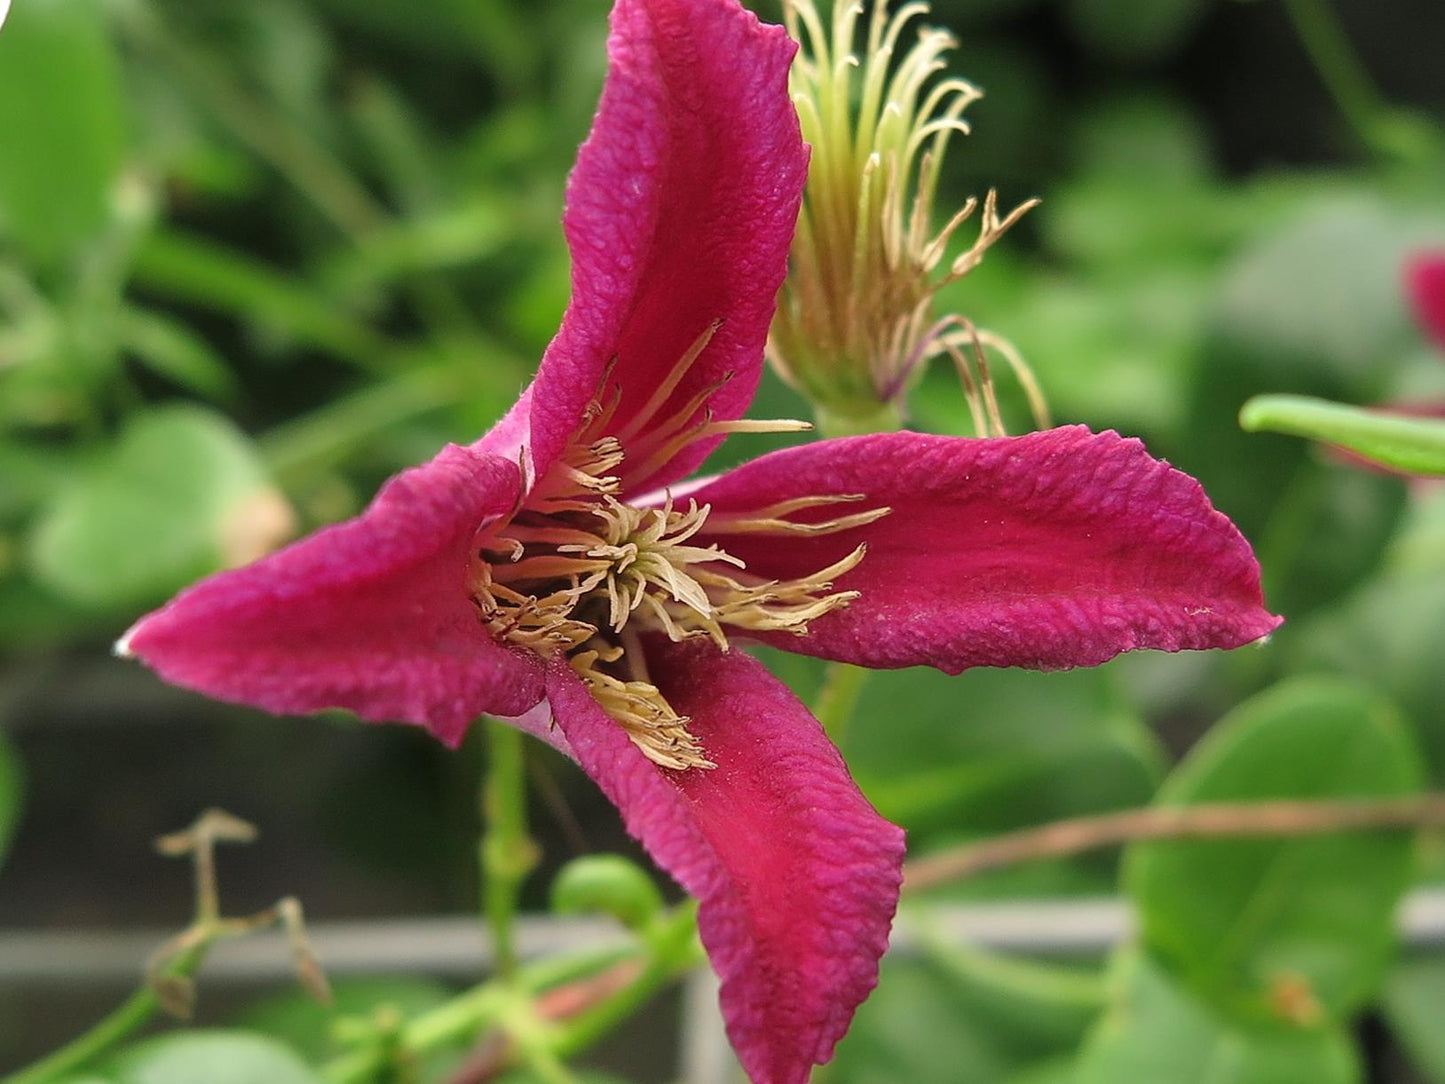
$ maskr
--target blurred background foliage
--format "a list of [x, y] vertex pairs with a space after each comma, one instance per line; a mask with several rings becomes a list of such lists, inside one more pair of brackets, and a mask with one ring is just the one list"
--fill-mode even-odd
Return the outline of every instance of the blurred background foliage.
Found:
[[[526, 382], [566, 303], [567, 261], [558, 223], [563, 183], [604, 74], [605, 0], [17, 0], [0, 37], [0, 766], [0, 925], [37, 927], [181, 924], [186, 876], [147, 855], [146, 840], [216, 803], [260, 823], [264, 841], [224, 867], [238, 911], [297, 890], [315, 917], [420, 914], [473, 907], [478, 742], [450, 756], [410, 729], [267, 719], [171, 690], [105, 652], [132, 619], [202, 573], [248, 560], [302, 531], [356, 512], [391, 472], [486, 430]], [[1096, 671], [878, 674], [842, 744], [860, 783], [885, 815], [907, 826], [914, 854], [1029, 824], [1162, 801], [1404, 795], [1445, 783], [1445, 492], [1347, 469], [1290, 438], [1243, 435], [1234, 417], [1251, 393], [1288, 390], [1359, 403], [1445, 393], [1445, 366], [1408, 317], [1398, 279], [1407, 252], [1445, 245], [1445, 7], [1423, 0], [935, 0], [932, 19], [959, 32], [956, 68], [988, 91], [944, 175], [952, 204], [997, 185], [1007, 206], [1037, 194], [1045, 203], [941, 302], [1014, 341], [1038, 372], [1057, 420], [1120, 428], [1197, 477], [1258, 547], [1272, 607], [1290, 620], [1268, 645], [1227, 655], [1129, 657]], [[1003, 959], [938, 938], [921, 959], [891, 961], [827, 1079], [840, 1082], [1256, 1082], [1445, 1081], [1445, 960], [1397, 955], [1391, 929], [1402, 892], [1445, 877], [1441, 836], [1361, 835], [1144, 846], [991, 872], [937, 894], [946, 899], [1126, 894], [1140, 913], [1140, 940], [1107, 960]], [[201, 1022], [225, 1029], [153, 1040], [102, 1069], [96, 1080], [207, 1084], [217, 1063], [254, 1067], [225, 1080], [312, 1081], [327, 1021], [283, 998], [244, 1010], [224, 995], [202, 999]], [[629, 847], [607, 806], [568, 764], [536, 748], [536, 821], [548, 858], [528, 897], [540, 909], [549, 872], [576, 850]], [[112, 992], [0, 989], [0, 1066], [36, 1054], [82, 1027]], [[434, 1006], [447, 989], [423, 977], [341, 985], [341, 1012]], [[912, 425], [941, 433], [970, 431], [955, 376], [938, 366], [911, 399]], [[666, 1078], [671, 1039], [664, 1023], [598, 1057], [638, 1081]], [[808, 408], [770, 378], [756, 412], [797, 417]], [[811, 695], [820, 674], [808, 661], [767, 656], [789, 682]], [[753, 454], [771, 438], [738, 438], [732, 454]], [[1379, 87], [1355, 79], [1353, 52]]]

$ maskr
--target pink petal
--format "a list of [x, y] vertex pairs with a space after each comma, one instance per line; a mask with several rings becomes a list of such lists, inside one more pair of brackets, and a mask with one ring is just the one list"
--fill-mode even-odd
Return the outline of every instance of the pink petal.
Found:
[[1445, 252], [1420, 253], [1408, 263], [1406, 269], [1406, 284], [1417, 318], [1439, 347], [1445, 350]]
[[519, 716], [542, 698], [542, 670], [535, 659], [494, 644], [484, 632], [466, 588], [474, 535], [484, 520], [509, 510], [518, 492], [518, 470], [514, 463], [450, 445], [429, 463], [392, 478], [361, 517], [321, 531], [248, 567], [211, 576], [137, 623], [117, 647], [122, 654], [136, 655], [168, 681], [223, 699], [288, 714], [341, 706], [373, 721], [394, 720], [423, 724], [449, 745], [459, 741], [471, 720], [483, 712]]
[[[612, 14], [608, 76], [591, 135], [583, 146], [568, 185], [565, 227], [573, 261], [571, 303], [530, 392], [529, 409], [533, 464], [540, 470], [556, 456], [600, 386], [609, 360], [617, 359], [612, 379], [625, 389], [616, 423], [623, 426], [713, 320], [726, 321], [669, 402], [676, 407], [729, 372], [734, 375], [708, 402], [716, 418], [739, 418], [750, 402], [761, 370], [763, 346], [782, 279], [806, 175], [807, 156], [785, 82], [795, 46], [780, 27], [762, 25], [734, 0], [618, 0]], [[663, 468], [624, 480], [634, 490], [684, 476], [716, 445], [713, 439], [689, 449]]]
[[564, 662], [548, 668], [548, 697], [581, 765], [619, 808], [630, 832], [700, 902], [699, 925], [703, 942], [722, 981], [721, 1004], [733, 1045], [755, 1084], [803, 1084], [813, 1064], [826, 1061], [875, 981], [900, 887], [904, 833], [879, 817], [854, 785], [838, 752], [803, 705], [756, 661], [737, 651], [722, 655], [711, 643], [649, 644], [652, 677], [677, 710], [692, 717], [690, 728], [718, 768], [668, 772], [648, 761], [592, 698]]
[[[807, 576], [867, 542], [867, 556], [836, 585], [863, 593], [849, 607], [813, 622], [808, 636], [768, 635], [767, 642], [788, 650], [882, 668], [929, 664], [952, 673], [977, 664], [1051, 669], [1098, 664], [1127, 650], [1232, 647], [1257, 639], [1280, 623], [1263, 608], [1258, 565], [1247, 543], [1226, 517], [1213, 509], [1196, 481], [1148, 455], [1139, 441], [1072, 426], [1015, 438], [969, 439], [900, 433], [827, 441], [773, 453], [722, 476], [690, 495], [713, 507], [715, 529], [705, 533], [766, 579]], [[833, 514], [889, 505], [893, 513], [868, 526], [814, 538], [726, 534], [719, 514], [759, 509], [788, 498], [818, 494], [863, 494], [863, 504], [835, 506]]]

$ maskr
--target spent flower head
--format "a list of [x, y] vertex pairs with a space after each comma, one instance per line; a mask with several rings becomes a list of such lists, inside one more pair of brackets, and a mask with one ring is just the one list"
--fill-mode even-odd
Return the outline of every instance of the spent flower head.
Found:
[[[924, 26], [895, 64], [906, 31], [930, 8], [917, 0], [890, 12], [888, 0], [875, 1], [857, 54], [864, 4], [839, 0], [827, 25], [813, 0], [784, 0], [784, 22], [801, 47], [790, 74], [790, 91], [812, 154], [803, 207], [790, 253], [790, 267], [769, 341], [769, 356], [781, 375], [815, 403], [830, 429], [840, 431], [881, 427], [883, 419], [896, 418], [911, 379], [923, 361], [946, 351], [953, 355], [981, 431], [998, 431], [996, 412], [986, 409], [990, 396], [986, 363], [976, 376], [969, 369], [993, 346], [1020, 374], [1043, 424], [1041, 400], [1019, 357], [1006, 343], [957, 316], [938, 317], [934, 303], [938, 291], [976, 268], [989, 248], [1038, 201], [1030, 200], [1001, 215], [996, 191], [969, 201], [935, 229], [935, 204], [945, 152], [952, 137], [970, 131], [963, 113], [983, 92], [964, 79], [946, 73], [946, 55], [957, 43], [948, 31]], [[952, 242], [969, 220], [976, 219], [976, 237], [962, 251]]]

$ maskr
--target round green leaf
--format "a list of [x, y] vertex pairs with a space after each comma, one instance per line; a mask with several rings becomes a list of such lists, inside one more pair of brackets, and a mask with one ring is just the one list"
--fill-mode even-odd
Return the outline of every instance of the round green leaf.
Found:
[[194, 407], [166, 407], [140, 415], [126, 430], [105, 462], [58, 494], [31, 534], [31, 559], [39, 579], [64, 597], [95, 609], [122, 608], [155, 601], [201, 575], [258, 557], [291, 531], [290, 508], [271, 484], [248, 438], [222, 417]]
[[35, 257], [48, 261], [62, 256], [102, 227], [109, 218], [112, 192], [122, 165], [126, 124], [119, 67], [97, 0], [27, 0], [17, 5], [0, 39], [0, 125], [4, 147], [0, 155], [0, 236], [10, 236]]
[[[1144, 941], [1190, 988], [1214, 1004], [1244, 1017], [1335, 1018], [1348, 1013], [1372, 995], [1385, 966], [1393, 937], [1393, 914], [1413, 868], [1413, 839], [1405, 833], [1355, 832], [1286, 838], [1246, 838], [1135, 845], [1126, 858], [1126, 884], [1140, 915]], [[1222, 721], [1166, 782], [1159, 799], [1165, 805], [1281, 799], [1344, 799], [1404, 795], [1418, 789], [1422, 771], [1419, 757], [1397, 712], [1363, 686], [1335, 678], [1302, 679], [1255, 697]]]
[[[1152, 734], [1117, 692], [1111, 670], [1098, 669], [1049, 674], [980, 668], [955, 677], [922, 668], [870, 674], [855, 716], [840, 741], [858, 783], [884, 816], [907, 827], [915, 853], [971, 838], [1066, 817], [1142, 804], [1151, 799], [1161, 775], [1161, 757]], [[1102, 861], [1086, 861], [1005, 871], [971, 880], [961, 889], [973, 894], [1008, 891], [1107, 890], [1113, 875]], [[1080, 884], [1079, 873], [1088, 874], [1091, 883]]]
[[1126, 59], [1148, 60], [1166, 56], [1180, 47], [1209, 8], [1208, 0], [1151, 0], [1147, 4], [1134, 0], [1069, 0], [1066, 11], [1076, 33], [1085, 44], [1104, 55]]
[[1391, 1031], [1408, 1053], [1415, 1067], [1434, 1081], [1445, 1081], [1445, 1030], [1441, 1026], [1442, 1007], [1445, 1003], [1445, 956], [1411, 961], [1396, 968], [1386, 985], [1382, 1007]]
[[1354, 1084], [1363, 1078], [1358, 1056], [1342, 1029], [1248, 1028], [1222, 1020], [1173, 982], [1165, 970], [1138, 953], [1127, 953], [1118, 962], [1116, 1003], [1083, 1044], [1073, 1084], [1118, 1084], [1147, 1081], [1156, 1084]]
[[321, 1084], [322, 1079], [288, 1048], [270, 1039], [244, 1031], [196, 1030], [162, 1036], [142, 1043], [128, 1050], [115, 1060], [109, 1074], [116, 1084], [283, 1084]]
[[885, 959], [879, 988], [860, 1009], [828, 1075], [842, 1084], [870, 1084], [881, 1081], [907, 1081], [911, 1084], [995, 1084], [1051, 1058], [1073, 1052], [1103, 1004], [1103, 985], [1098, 976], [1051, 964], [1006, 959], [948, 945], [921, 959]]

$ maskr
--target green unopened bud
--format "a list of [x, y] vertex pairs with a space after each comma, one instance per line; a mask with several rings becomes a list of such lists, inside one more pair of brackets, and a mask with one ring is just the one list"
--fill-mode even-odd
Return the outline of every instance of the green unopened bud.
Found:
[[[922, 28], [915, 44], [893, 63], [905, 27], [929, 9], [925, 2], [908, 2], [890, 16], [888, 0], [875, 0], [860, 56], [854, 52], [862, 3], [837, 0], [828, 30], [813, 0], [784, 0], [784, 21], [801, 46], [790, 75], [790, 89], [812, 154], [803, 207], [769, 344], [769, 357], [779, 372], [845, 430], [867, 428], [901, 405], [911, 381], [929, 358], [947, 351], [966, 364], [960, 341], [979, 347], [980, 336], [965, 319], [934, 314], [936, 291], [966, 275], [981, 262], [988, 248], [1037, 201], [1029, 201], [1001, 217], [995, 192], [969, 202], [936, 231], [933, 226], [934, 200], [949, 138], [969, 131], [963, 112], [982, 92], [960, 77], [938, 77], [956, 40], [943, 29]], [[964, 252], [948, 257], [952, 237], [978, 211], [978, 238]]]
[[631, 929], [640, 931], [650, 925], [663, 909], [663, 898], [649, 875], [630, 860], [617, 855], [595, 855], [575, 859], [564, 866], [551, 886], [551, 908], [559, 914], [602, 913], [612, 916]]

